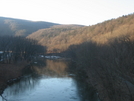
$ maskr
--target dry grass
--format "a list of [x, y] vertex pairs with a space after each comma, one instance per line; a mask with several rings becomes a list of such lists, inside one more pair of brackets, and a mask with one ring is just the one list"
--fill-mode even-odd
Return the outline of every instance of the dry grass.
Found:
[[16, 78], [22, 75], [22, 71], [21, 73], [22, 70], [28, 63], [24, 61], [21, 62], [16, 64], [0, 64], [0, 88], [4, 85], [6, 85], [6, 82], [11, 79]]

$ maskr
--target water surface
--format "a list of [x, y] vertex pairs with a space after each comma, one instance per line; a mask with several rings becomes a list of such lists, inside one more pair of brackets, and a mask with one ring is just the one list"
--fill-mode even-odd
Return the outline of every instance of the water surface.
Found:
[[89, 94], [90, 97], [92, 94], [92, 100], [87, 99], [87, 97], [84, 97], [85, 93], [84, 95], [82, 91], [83, 86], [78, 86], [82, 83], [78, 83], [74, 77], [67, 76], [69, 75], [66, 70], [67, 70], [68, 66], [66, 61], [60, 61], [62, 60], [57, 61], [53, 60], [47, 60], [43, 62], [45, 63], [38, 61], [39, 62], [35, 62], [33, 69], [36, 72], [32, 74], [28, 74], [24, 77], [18, 82], [14, 83], [14, 84], [7, 87], [2, 95], [3, 97], [0, 98], [0, 101], [98, 101], [96, 97], [94, 97], [94, 93], [90, 94], [91, 92]]

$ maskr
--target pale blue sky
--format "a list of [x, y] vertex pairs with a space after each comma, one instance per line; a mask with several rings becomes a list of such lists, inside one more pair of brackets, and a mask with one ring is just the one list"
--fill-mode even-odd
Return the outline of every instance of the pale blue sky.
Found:
[[134, 0], [0, 0], [0, 16], [7, 17], [9, 17], [23, 19], [35, 21], [45, 21], [58, 23], [63, 24], [73, 24], [92, 25], [107, 20], [114, 18], [116, 18], [120, 16], [129, 14], [134, 12]]

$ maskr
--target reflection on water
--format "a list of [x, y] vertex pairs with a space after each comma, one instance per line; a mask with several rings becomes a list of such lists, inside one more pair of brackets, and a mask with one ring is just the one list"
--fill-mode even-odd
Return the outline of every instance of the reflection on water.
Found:
[[[19, 82], [15, 83], [12, 85], [6, 88], [3, 94], [2, 93], [3, 99], [1, 96], [0, 101], [90, 101], [86, 98], [84, 98], [82, 94], [83, 94], [85, 89], [83, 91], [79, 90], [84, 86], [75, 79], [67, 76], [67, 72], [66, 71], [67, 67], [67, 63], [68, 62], [59, 60], [59, 61], [50, 60], [46, 60], [46, 66], [37, 66], [41, 64], [38, 64], [34, 65], [33, 68], [35, 72], [35, 74], [30, 74], [26, 76]], [[93, 101], [98, 101], [96, 100], [90, 100]]]
[[67, 76], [67, 71], [66, 73], [67, 65], [67, 61], [59, 60], [46, 60], [46, 66], [42, 67], [44, 68], [40, 67], [40, 69], [38, 65], [34, 66], [34, 70], [35, 70], [37, 74], [50, 76], [53, 77], [63, 77]]

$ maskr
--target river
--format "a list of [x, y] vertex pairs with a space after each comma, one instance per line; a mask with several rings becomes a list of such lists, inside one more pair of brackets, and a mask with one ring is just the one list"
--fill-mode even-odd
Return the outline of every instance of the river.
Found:
[[5, 89], [1, 97], [0, 96], [0, 101], [99, 101], [97, 97], [96, 93], [92, 87], [88, 87], [88, 90], [84, 83], [82, 82], [81, 82], [76, 79], [75, 78], [74, 74], [71, 74], [67, 72], [68, 66], [68, 61], [58, 60], [44, 60], [43, 62], [41, 61], [34, 62], [34, 66], [33, 67], [34, 73], [27, 73], [21, 80], [10, 85]]

